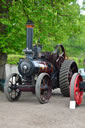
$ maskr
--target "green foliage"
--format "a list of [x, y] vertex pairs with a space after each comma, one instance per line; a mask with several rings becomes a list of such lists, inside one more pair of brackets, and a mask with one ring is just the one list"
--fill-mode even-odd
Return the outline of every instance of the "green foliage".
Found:
[[24, 58], [26, 57], [22, 55], [18, 55], [10, 54], [12, 55], [8, 55], [7, 63], [10, 64], [17, 64], [18, 63], [20, 58]]
[[25, 47], [26, 43], [26, 29], [25, 25], [28, 19], [30, 19], [34, 21], [35, 25], [34, 32], [34, 36], [33, 43], [36, 44], [41, 43], [43, 46], [43, 50], [46, 51], [52, 51], [54, 46], [59, 43], [62, 43], [66, 48], [67, 53], [68, 51], [68, 56], [70, 52], [70, 46], [74, 46], [74, 42], [76, 47], [77, 45], [77, 41], [75, 42], [76, 38], [78, 37], [79, 29], [79, 22], [80, 18], [79, 11], [79, 7], [76, 3], [76, 0], [18, 0], [14, 0], [9, 4], [4, 0], [0, 0], [4, 2], [2, 2], [2, 6], [3, 8], [7, 7], [8, 9], [8, 17], [4, 18], [6, 17], [0, 19], [0, 22], [6, 26], [5, 34], [0, 34], [0, 48], [3, 52], [10, 53], [22, 53], [22, 51]]
[[74, 56], [80, 58], [85, 58], [85, 15], [80, 15], [79, 28], [78, 34], [73, 33], [75, 34], [74, 35], [66, 41], [64, 41], [64, 42], [66, 49], [66, 50], [68, 54], [68, 56]]

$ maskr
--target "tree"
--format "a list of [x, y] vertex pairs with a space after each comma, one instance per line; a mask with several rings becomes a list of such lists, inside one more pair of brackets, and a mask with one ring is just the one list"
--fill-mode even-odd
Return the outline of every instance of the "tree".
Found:
[[46, 50], [52, 50], [53, 48], [56, 44], [61, 43], [69, 38], [74, 33], [78, 33], [79, 24], [78, 26], [79, 18], [79, 7], [75, 2], [76, 0], [35, 0], [13, 0], [12, 3], [12, 4], [9, 8], [9, 14], [8, 12], [9, 17], [5, 19], [5, 18], [0, 20], [2, 23], [7, 26], [6, 31], [7, 31], [7, 35], [5, 35], [5, 39], [3, 34], [2, 39], [2, 41], [0, 46], [3, 51], [3, 52], [10, 53], [20, 52], [22, 52], [22, 49], [25, 48], [26, 36], [25, 25], [27, 20], [29, 19], [33, 20], [35, 24], [34, 35], [34, 44], [38, 42], [38, 39], [42, 45], [43, 43], [43, 49]]
[[[65, 45], [68, 47], [70, 48], [67, 48], [68, 55], [71, 56], [76, 56], [77, 58], [81, 58], [82, 56], [82, 59], [85, 58], [85, 15], [81, 14], [80, 12], [81, 12], [79, 8], [79, 15], [76, 20], [75, 25], [75, 29], [73, 30], [75, 30], [72, 34], [72, 36], [69, 36], [68, 40], [64, 41]], [[83, 4], [82, 10], [85, 10], [85, 1]], [[76, 27], [77, 26], [79, 27]]]
[[[0, 22], [0, 46], [1, 44], [0, 49], [0, 85], [2, 85], [3, 81], [4, 83], [5, 75], [5, 66], [7, 58], [7, 57], [6, 53], [3, 53], [2, 50], [4, 43], [3, 45], [4, 41], [2, 44], [2, 37], [5, 37], [6, 33], [5, 29], [6, 31], [6, 26]], [[7, 6], [6, 9], [4, 5], [6, 3], [4, 1], [0, 1], [0, 19], [5, 18], [3, 17], [7, 17], [6, 14], [8, 10]], [[2, 86], [0, 86], [1, 87], [2, 89]], [[7, 3], [8, 3], [8, 2], [7, 1]]]

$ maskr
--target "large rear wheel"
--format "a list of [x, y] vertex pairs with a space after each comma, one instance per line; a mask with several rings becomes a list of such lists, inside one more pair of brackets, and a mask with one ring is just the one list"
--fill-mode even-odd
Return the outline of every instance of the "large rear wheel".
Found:
[[60, 89], [63, 95], [64, 96], [68, 97], [69, 95], [69, 87], [71, 79], [74, 73], [78, 72], [78, 68], [76, 63], [74, 62], [76, 61], [70, 60], [66, 60], [62, 63], [59, 76], [59, 83]]

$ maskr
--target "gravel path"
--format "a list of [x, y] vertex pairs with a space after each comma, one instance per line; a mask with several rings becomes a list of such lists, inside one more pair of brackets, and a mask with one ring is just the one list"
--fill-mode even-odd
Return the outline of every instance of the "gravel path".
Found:
[[85, 128], [85, 95], [84, 98], [82, 105], [76, 108], [76, 110], [70, 110], [69, 107], [69, 98], [63, 98], [59, 90], [55, 90], [52, 95], [51, 99], [50, 99], [49, 103], [43, 105], [39, 103], [34, 95], [30, 93], [23, 93], [18, 102], [10, 102], [5, 98], [4, 93], [0, 92], [0, 128]]

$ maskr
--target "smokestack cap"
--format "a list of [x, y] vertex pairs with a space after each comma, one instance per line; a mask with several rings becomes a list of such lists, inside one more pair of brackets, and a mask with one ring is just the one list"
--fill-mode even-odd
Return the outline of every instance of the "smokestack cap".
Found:
[[32, 20], [28, 20], [26, 24], [27, 25], [34, 26], [34, 22]]

